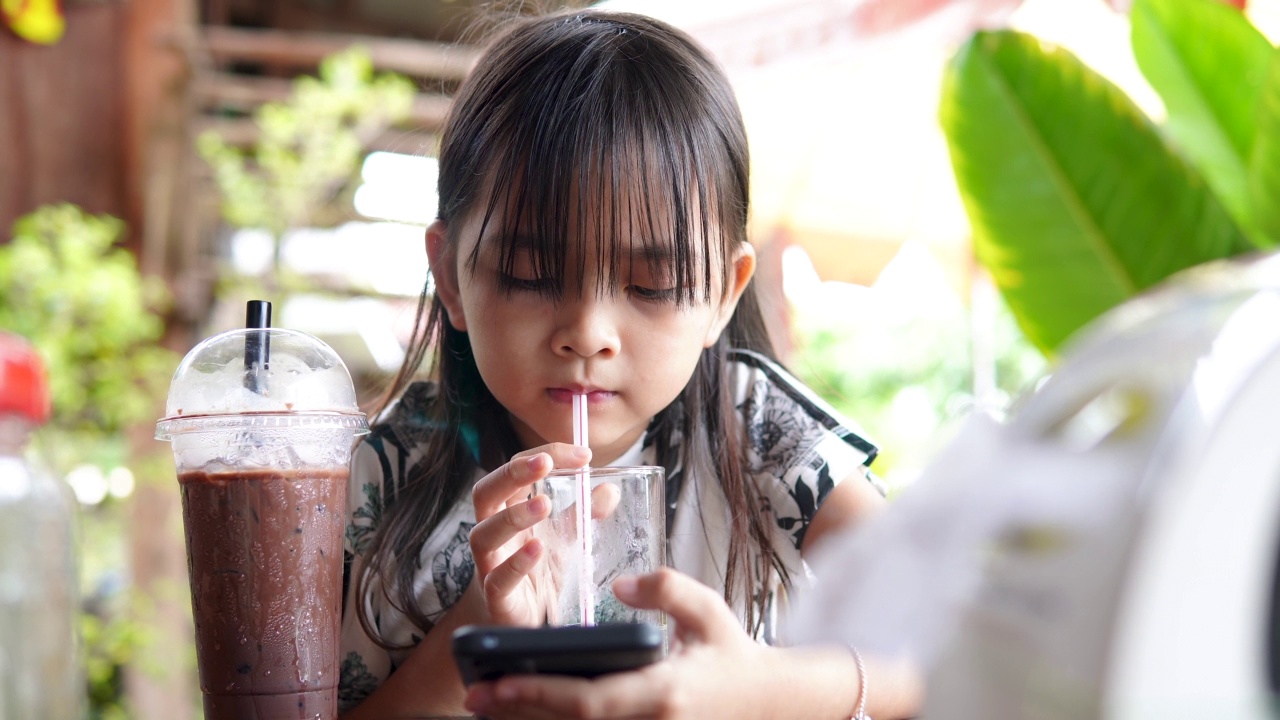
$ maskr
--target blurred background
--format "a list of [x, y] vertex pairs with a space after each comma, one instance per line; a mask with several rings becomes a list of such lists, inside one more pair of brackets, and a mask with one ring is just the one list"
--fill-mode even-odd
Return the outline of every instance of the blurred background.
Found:
[[[315, 333], [341, 353], [370, 407], [401, 360], [427, 274], [422, 228], [435, 216], [435, 134], [489, 27], [532, 6], [464, 0], [5, 0], [0, 45], [0, 325], [37, 345], [49, 369], [55, 413], [33, 442], [35, 454], [73, 489], [79, 505], [79, 550], [88, 702], [92, 718], [191, 718], [199, 715], [178, 493], [167, 446], [151, 439], [170, 376], [180, 357], [199, 339], [242, 323], [244, 300], [263, 297], [276, 302], [275, 325]], [[1051, 353], [1027, 336], [976, 256], [938, 112], [948, 61], [979, 27], [1010, 27], [1067, 50], [1122, 90], [1154, 123], [1166, 113], [1132, 56], [1127, 3], [1083, 0], [608, 0], [601, 5], [655, 15], [688, 31], [713, 51], [731, 76], [744, 112], [752, 149], [752, 239], [761, 258], [758, 278], [784, 362], [884, 447], [875, 469], [896, 489], [908, 485], [964, 415], [978, 408], [997, 415], [1048, 372]], [[1264, 34], [1276, 25], [1280, 2], [1250, 2], [1246, 17]]]

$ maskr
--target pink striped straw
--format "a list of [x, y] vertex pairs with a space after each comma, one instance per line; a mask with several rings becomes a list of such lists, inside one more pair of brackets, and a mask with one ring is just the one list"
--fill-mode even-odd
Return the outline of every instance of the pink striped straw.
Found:
[[[581, 549], [581, 555], [579, 587], [579, 607], [583, 626], [594, 626], [595, 606], [593, 544], [591, 520], [591, 480], [589, 467], [580, 470], [574, 475], [578, 499], [577, 528]], [[572, 399], [573, 419], [573, 441], [575, 445], [589, 446], [588, 423], [588, 398], [586, 394], [574, 394]]]

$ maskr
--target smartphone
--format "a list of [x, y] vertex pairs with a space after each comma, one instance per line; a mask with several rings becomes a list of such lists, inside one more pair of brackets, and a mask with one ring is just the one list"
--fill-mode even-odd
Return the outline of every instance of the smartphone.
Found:
[[660, 659], [664, 649], [664, 630], [653, 623], [637, 622], [586, 626], [519, 628], [496, 626], [464, 626], [453, 632], [452, 651], [465, 684], [493, 680], [507, 674], [555, 674], [591, 678], [608, 673], [641, 668]]

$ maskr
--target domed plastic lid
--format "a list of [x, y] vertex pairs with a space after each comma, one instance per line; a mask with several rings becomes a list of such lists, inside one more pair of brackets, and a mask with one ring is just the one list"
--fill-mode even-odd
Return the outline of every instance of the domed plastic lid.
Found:
[[273, 328], [247, 328], [225, 332], [206, 339], [188, 353], [174, 373], [166, 405], [166, 417], [157, 422], [156, 439], [168, 440], [177, 434], [236, 429], [248, 421], [258, 427], [290, 427], [294, 426], [350, 428], [355, 436], [369, 431], [365, 415], [358, 409], [354, 388], [347, 368], [332, 348], [316, 337], [297, 331]]
[[17, 414], [36, 424], [42, 424], [49, 419], [51, 401], [44, 364], [35, 349], [26, 339], [14, 334], [0, 331], [0, 415]]

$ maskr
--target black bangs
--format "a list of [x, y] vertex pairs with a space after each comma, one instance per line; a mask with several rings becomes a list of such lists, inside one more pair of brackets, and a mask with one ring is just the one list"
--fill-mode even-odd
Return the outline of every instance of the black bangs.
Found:
[[596, 13], [556, 18], [551, 32], [541, 26], [533, 43], [520, 28], [494, 47], [502, 80], [475, 83], [476, 91], [457, 100], [454, 129], [474, 136], [452, 138], [474, 152], [458, 161], [468, 169], [452, 183], [447, 177], [450, 158], [441, 156], [441, 217], [449, 221], [478, 213], [481, 240], [469, 258], [472, 269], [482, 248], [495, 253], [500, 272], [512, 276], [519, 261], [535, 277], [539, 291], [559, 299], [569, 287], [583, 293], [583, 279], [594, 273], [597, 293], [607, 293], [625, 283], [630, 262], [648, 262], [646, 276], [669, 290], [672, 301], [682, 304], [711, 301], [714, 272], [720, 275], [719, 287], [727, 287], [729, 268], [724, 258], [746, 236], [746, 141], [735, 100], [705, 78], [719, 72], [691, 43], [649, 31], [647, 18], [622, 14]]

